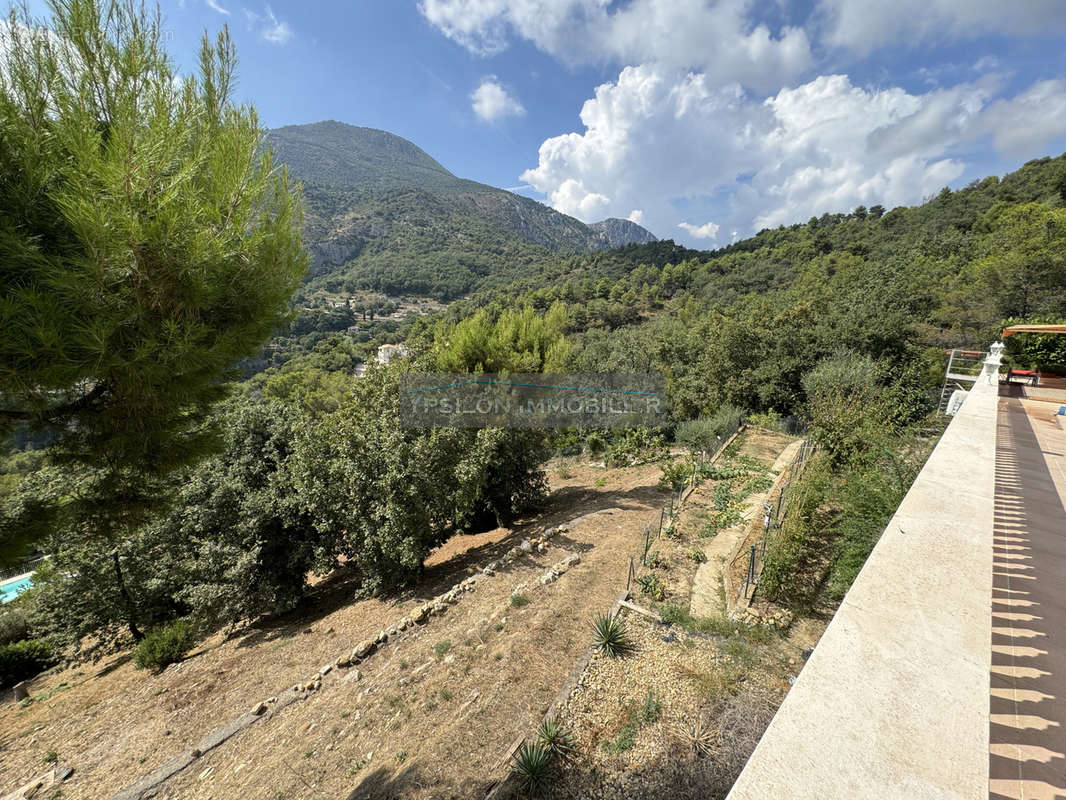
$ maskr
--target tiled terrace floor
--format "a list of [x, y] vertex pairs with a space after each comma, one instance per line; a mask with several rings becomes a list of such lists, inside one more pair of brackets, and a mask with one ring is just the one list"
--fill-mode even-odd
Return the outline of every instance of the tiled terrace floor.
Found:
[[992, 611], [989, 798], [1066, 798], [1066, 418], [1055, 415], [1057, 404], [1029, 400], [1019, 388], [1003, 386], [997, 424]]

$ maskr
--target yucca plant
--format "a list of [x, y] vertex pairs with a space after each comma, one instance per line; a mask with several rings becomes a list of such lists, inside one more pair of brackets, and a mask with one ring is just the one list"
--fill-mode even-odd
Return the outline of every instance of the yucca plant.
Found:
[[513, 758], [511, 767], [512, 773], [516, 775], [525, 791], [531, 798], [548, 791], [553, 776], [551, 768], [552, 750], [547, 746], [538, 742], [525, 742], [520, 748]]
[[610, 657], [617, 657], [632, 651], [632, 646], [626, 635], [626, 629], [624, 621], [617, 615], [613, 616], [607, 615], [597, 615], [593, 623], [594, 631], [593, 643], [596, 648]]
[[678, 738], [690, 747], [696, 750], [698, 755], [709, 755], [713, 745], [713, 732], [707, 725], [701, 716], [689, 724], [680, 723], [676, 729]]
[[538, 728], [535, 734], [535, 741], [549, 749], [553, 756], [565, 759], [570, 757], [575, 749], [572, 735], [559, 723], [553, 720], [544, 720]]

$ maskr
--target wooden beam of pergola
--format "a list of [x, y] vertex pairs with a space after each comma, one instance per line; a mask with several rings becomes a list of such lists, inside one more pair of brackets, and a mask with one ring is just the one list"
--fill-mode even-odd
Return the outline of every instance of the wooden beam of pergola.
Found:
[[1066, 324], [1046, 324], [1044, 325], [1016, 325], [1005, 328], [1002, 333], [1002, 337], [1005, 338], [1017, 333], [1066, 334]]

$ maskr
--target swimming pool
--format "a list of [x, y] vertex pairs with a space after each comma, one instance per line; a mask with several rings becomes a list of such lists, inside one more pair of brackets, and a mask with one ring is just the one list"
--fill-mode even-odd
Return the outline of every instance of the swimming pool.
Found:
[[8, 602], [30, 587], [32, 582], [32, 574], [25, 574], [4, 582], [0, 583], [0, 603], [4, 603]]

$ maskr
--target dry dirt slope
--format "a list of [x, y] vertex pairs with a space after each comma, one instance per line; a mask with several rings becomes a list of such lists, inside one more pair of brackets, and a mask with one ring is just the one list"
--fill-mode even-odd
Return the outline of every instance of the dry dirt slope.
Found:
[[[175, 798], [471, 797], [487, 788], [503, 755], [538, 719], [588, 641], [590, 617], [607, 608], [626, 580], [629, 554], [636, 551], [646, 525], [657, 520], [663, 497], [656, 488], [660, 470], [654, 466], [619, 470], [576, 467], [566, 480], [554, 475], [549, 513], [511, 529], [453, 540], [432, 559], [423, 585], [401, 596], [350, 602], [351, 588], [340, 575], [317, 586], [307, 609], [295, 615], [205, 642], [191, 658], [155, 677], [136, 671], [124, 656], [94, 667], [69, 670], [34, 681], [31, 693], [39, 698], [25, 709], [7, 703], [0, 711], [0, 795], [43, 771], [45, 755], [53, 751], [76, 771], [63, 787], [63, 798], [105, 798], [200, 740], [207, 732], [316, 672], [320, 667], [544, 528], [569, 522], [569, 531], [552, 539], [547, 552], [524, 557], [485, 580], [442, 615], [393, 639], [360, 666], [361, 680], [348, 680], [352, 670], [331, 672], [320, 691], [240, 733], [164, 784], [156, 796]], [[556, 582], [542, 586], [536, 578], [571, 553], [582, 559]], [[528, 605], [513, 607], [509, 597], [518, 584], [527, 584]]]

